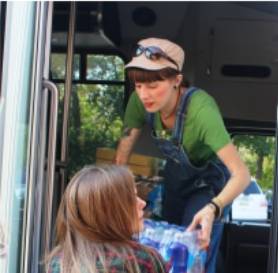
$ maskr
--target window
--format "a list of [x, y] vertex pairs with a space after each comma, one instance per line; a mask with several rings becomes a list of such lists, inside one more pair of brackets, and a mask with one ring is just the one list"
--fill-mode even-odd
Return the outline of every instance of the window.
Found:
[[[13, 273], [20, 272], [20, 268], [25, 247], [24, 246], [25, 239], [23, 236], [26, 226], [24, 221], [29, 204], [26, 199], [26, 195], [29, 190], [30, 184], [27, 178], [31, 160], [27, 160], [30, 149], [29, 136], [32, 126], [30, 118], [30, 111], [32, 87], [32, 65], [34, 61], [34, 37], [36, 37], [35, 19], [37, 6], [35, 2], [11, 2], [7, 4], [7, 11], [5, 24], [9, 31], [6, 31], [3, 51], [6, 66], [3, 67], [3, 75], [2, 84], [3, 88], [0, 100], [0, 198], [0, 256], [0, 273], [8, 272]], [[12, 65], [13, 69], [9, 69]]]
[[87, 55], [86, 80], [94, 80], [123, 81], [124, 79], [124, 68], [123, 70], [124, 63], [122, 59], [118, 56], [108, 55]]
[[241, 157], [248, 167], [252, 177], [250, 186], [234, 201], [232, 209], [232, 219], [247, 220], [270, 221], [272, 210], [272, 191], [274, 178], [275, 150], [275, 140], [274, 136], [252, 135], [238, 135], [233, 138], [234, 143], [238, 148]]
[[[111, 54], [109, 55], [88, 53], [83, 51], [80, 53], [75, 54], [74, 78], [70, 102], [70, 110], [68, 134], [68, 172], [70, 176], [85, 165], [91, 164], [95, 163], [95, 155], [97, 147], [106, 147], [115, 148], [117, 142], [120, 137], [123, 123], [124, 105], [124, 93], [125, 85], [124, 62], [119, 56]], [[62, 128], [64, 89], [64, 83], [62, 80], [65, 76], [65, 67], [66, 55], [59, 53], [52, 53], [51, 70], [53, 80], [58, 86], [60, 95], [58, 132]], [[58, 146], [57, 152], [60, 151]]]
[[[51, 76], [52, 80], [63, 80], [65, 79], [65, 75], [66, 69], [65, 70], [66, 60], [66, 54], [64, 53], [53, 53], [51, 56]], [[73, 79], [75, 80], [79, 80], [80, 76], [80, 55], [76, 54], [74, 55], [73, 68]]]
[[95, 163], [95, 159], [96, 149], [99, 147], [110, 147], [114, 148], [121, 134], [123, 113], [124, 109], [123, 105], [124, 91], [124, 87], [115, 85], [103, 84], [78, 84], [73, 87], [72, 93], [69, 129], [69, 167], [70, 173], [73, 173], [85, 165]]

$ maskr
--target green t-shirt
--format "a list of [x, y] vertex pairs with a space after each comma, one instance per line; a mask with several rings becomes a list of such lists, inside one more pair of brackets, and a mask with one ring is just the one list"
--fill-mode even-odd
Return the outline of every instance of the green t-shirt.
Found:
[[[219, 150], [231, 141], [230, 137], [226, 129], [218, 107], [214, 99], [209, 94], [202, 90], [199, 90], [193, 94], [188, 105], [183, 135], [183, 145], [192, 163], [197, 165], [201, 165], [209, 159], [214, 158], [217, 151]], [[136, 93], [137, 92], [133, 92], [129, 100], [125, 114], [124, 123], [124, 128], [142, 128], [146, 121], [146, 112], [144, 107]], [[159, 113], [155, 113], [154, 127], [158, 136], [169, 138], [171, 134], [171, 132], [164, 130]]]

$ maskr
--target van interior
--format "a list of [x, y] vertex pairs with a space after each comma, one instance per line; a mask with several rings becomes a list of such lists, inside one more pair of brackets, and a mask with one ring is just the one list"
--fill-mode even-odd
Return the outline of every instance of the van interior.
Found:
[[[263, 161], [272, 162], [267, 165], [270, 175], [261, 179], [266, 182], [260, 186], [272, 194], [275, 180], [275, 134], [277, 118], [278, 76], [278, 4], [274, 2], [148, 2], [97, 2], [54, 2], [51, 44], [50, 79], [59, 87], [59, 110], [56, 164], [56, 179], [54, 193], [54, 200], [57, 208], [62, 193], [72, 174], [84, 165], [95, 163], [97, 150], [102, 147], [115, 148], [121, 133], [123, 116], [127, 100], [133, 89], [124, 72], [124, 66], [131, 57], [133, 48], [140, 39], [151, 37], [165, 38], [174, 41], [184, 48], [186, 55], [183, 73], [190, 84], [204, 89], [215, 98], [223, 115], [226, 127], [233, 138], [239, 138], [238, 144], [243, 157], [248, 154], [246, 148], [241, 148], [240, 140], [253, 139], [257, 137], [273, 144], [263, 156]], [[217, 273], [267, 273], [272, 218], [271, 211], [265, 221], [237, 221], [230, 218], [226, 221], [217, 266]], [[135, 152], [139, 154], [163, 158], [148, 136], [148, 126], [135, 147]], [[252, 176], [259, 177], [259, 171], [263, 172], [264, 165], [251, 164], [255, 166], [251, 171]], [[249, 147], [253, 151], [254, 145]]]

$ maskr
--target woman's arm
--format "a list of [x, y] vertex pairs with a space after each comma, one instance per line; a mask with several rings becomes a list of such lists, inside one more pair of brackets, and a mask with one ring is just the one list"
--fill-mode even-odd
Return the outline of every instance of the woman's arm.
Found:
[[[239, 155], [235, 146], [231, 142], [222, 148], [217, 152], [217, 155], [226, 166], [230, 172], [231, 176], [226, 185], [223, 189], [213, 200], [219, 206], [223, 209], [227, 205], [231, 203], [250, 183], [250, 176], [249, 172], [247, 168], [241, 159]], [[193, 220], [188, 229], [190, 231], [196, 228], [199, 223], [202, 227], [199, 239], [201, 243], [201, 247], [204, 248], [208, 246], [210, 241], [210, 237], [213, 223], [215, 216], [215, 212], [213, 206], [207, 205], [202, 209], [194, 216]]]
[[226, 185], [216, 198], [221, 203], [217, 205], [223, 206], [222, 208], [231, 203], [240, 193], [244, 191], [249, 184], [251, 180], [249, 172], [247, 168], [241, 159], [235, 146], [231, 143], [230, 143], [218, 151], [217, 155], [226, 166], [230, 172], [231, 176], [229, 180]]
[[141, 131], [141, 129], [134, 128], [130, 128], [125, 130], [124, 135], [121, 139], [118, 145], [115, 158], [115, 164], [119, 165], [126, 164], [127, 164], [128, 160], [135, 143], [140, 135]]

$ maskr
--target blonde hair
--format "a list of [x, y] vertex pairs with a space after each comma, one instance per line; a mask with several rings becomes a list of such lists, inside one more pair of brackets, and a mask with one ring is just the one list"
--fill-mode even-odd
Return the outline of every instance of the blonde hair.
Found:
[[[61, 268], [61, 272], [72, 273], [79, 273], [108, 272], [110, 261], [105, 256], [105, 251], [111, 251], [120, 257], [135, 256], [130, 245], [133, 234], [139, 231], [139, 220], [137, 214], [137, 203], [133, 176], [127, 168], [121, 166], [109, 165], [103, 166], [89, 166], [84, 168], [75, 175], [70, 182], [64, 194], [60, 205], [56, 224], [58, 245], [49, 256], [48, 261], [48, 267], [52, 258], [62, 252]], [[126, 272], [140, 272], [136, 259], [132, 262], [127, 259], [124, 264]], [[97, 262], [101, 264], [101, 270], [96, 266]]]

